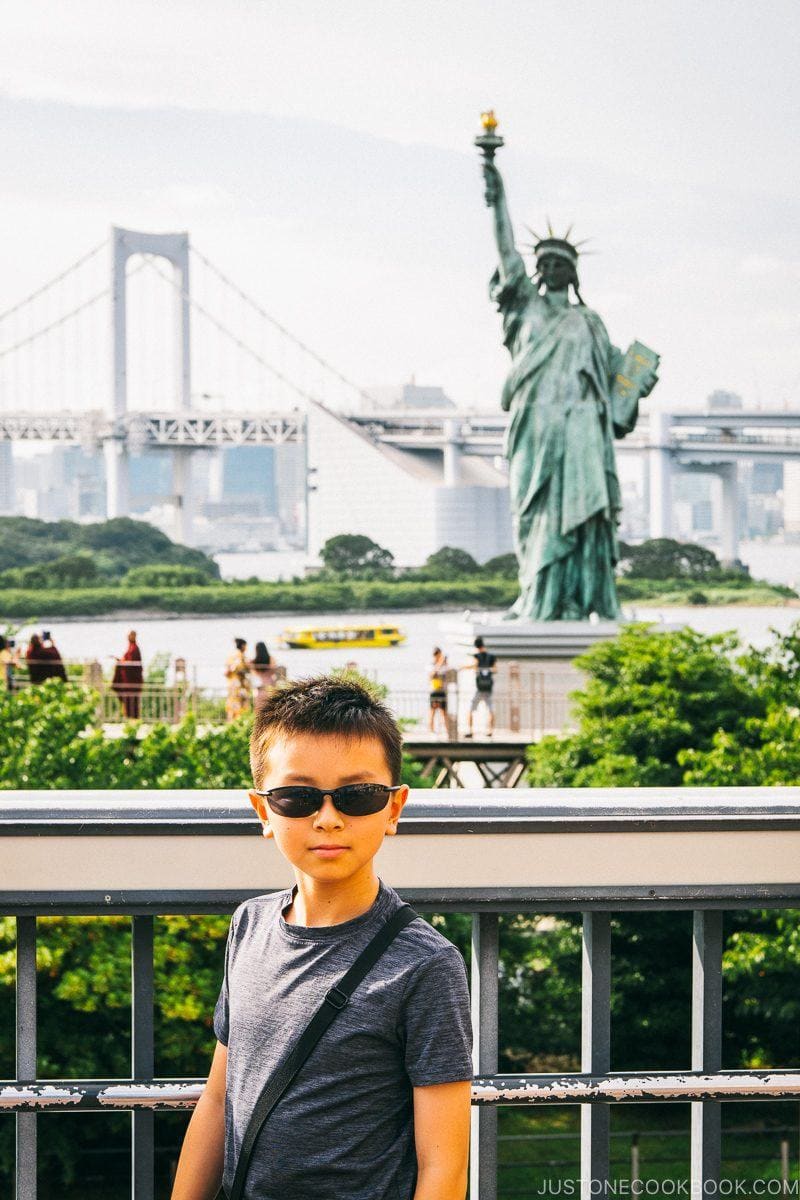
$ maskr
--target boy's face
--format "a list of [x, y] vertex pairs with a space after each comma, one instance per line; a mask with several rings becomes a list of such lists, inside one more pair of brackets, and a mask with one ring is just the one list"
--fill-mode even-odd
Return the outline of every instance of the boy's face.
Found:
[[[339, 812], [328, 795], [324, 798], [320, 810], [307, 817], [289, 817], [273, 812], [264, 798], [251, 791], [250, 799], [262, 822], [264, 835], [275, 839], [278, 849], [296, 870], [321, 882], [345, 882], [371, 862], [386, 836], [396, 834], [398, 818], [408, 796], [408, 787], [391, 794], [385, 809], [373, 814], [353, 817]], [[377, 783], [388, 785], [392, 783], [382, 743], [375, 738], [355, 739], [309, 733], [276, 739], [269, 748], [260, 790], [289, 785], [308, 785], [322, 789], [333, 789], [351, 783]]]

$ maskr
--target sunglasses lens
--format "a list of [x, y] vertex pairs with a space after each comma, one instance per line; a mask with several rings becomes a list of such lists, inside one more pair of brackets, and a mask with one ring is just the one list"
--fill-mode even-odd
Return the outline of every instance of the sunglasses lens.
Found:
[[280, 788], [272, 789], [268, 797], [268, 803], [273, 810], [281, 815], [289, 817], [298, 817], [309, 816], [320, 807], [321, 795], [316, 789], [302, 786], [287, 786]]
[[356, 784], [340, 788], [335, 799], [336, 806], [341, 812], [352, 816], [372, 814], [378, 812], [386, 806], [390, 793], [387, 788], [368, 784], [360, 785]]

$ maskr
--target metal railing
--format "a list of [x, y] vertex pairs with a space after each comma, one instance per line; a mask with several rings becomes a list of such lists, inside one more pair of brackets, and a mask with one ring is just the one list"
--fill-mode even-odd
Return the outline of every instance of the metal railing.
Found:
[[[497, 1193], [497, 1112], [500, 1105], [580, 1104], [582, 1197], [595, 1196], [610, 1181], [610, 1107], [617, 1103], [691, 1102], [691, 1184], [702, 1193], [721, 1178], [721, 1102], [799, 1098], [800, 1070], [721, 1070], [722, 918], [725, 909], [785, 907], [800, 903], [800, 797], [795, 789], [644, 789], [463, 792], [458, 797], [413, 793], [396, 838], [388, 840], [377, 861], [381, 876], [421, 911], [472, 913], [471, 987], [474, 1040], [473, 1123], [470, 1194], [473, 1200], [495, 1200]], [[0, 800], [0, 912], [17, 917], [17, 1079], [0, 1086], [0, 1111], [17, 1113], [16, 1200], [36, 1200], [36, 1115], [58, 1109], [132, 1112], [133, 1200], [152, 1200], [154, 1193], [154, 1111], [191, 1107], [202, 1092], [201, 1079], [154, 1079], [154, 914], [227, 912], [246, 897], [283, 888], [290, 881], [285, 863], [262, 837], [240, 792], [155, 792], [110, 793], [6, 793]], [[132, 924], [132, 1056], [130, 1080], [37, 1080], [36, 921], [38, 915], [128, 914]], [[547, 1075], [498, 1074], [499, 913], [582, 912], [582, 1071]], [[693, 911], [691, 1062], [658, 1072], [611, 1071], [611, 920], [616, 911], [686, 909]]]

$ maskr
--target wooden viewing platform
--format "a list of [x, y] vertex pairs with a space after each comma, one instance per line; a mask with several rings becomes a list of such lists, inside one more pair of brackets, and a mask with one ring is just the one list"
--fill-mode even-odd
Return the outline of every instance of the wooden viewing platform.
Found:
[[408, 730], [404, 737], [404, 747], [416, 759], [424, 764], [422, 774], [424, 779], [431, 779], [434, 787], [471, 787], [475, 781], [462, 779], [458, 764], [472, 766], [486, 788], [515, 788], [524, 782], [527, 748], [533, 739], [529, 736], [501, 731], [490, 738], [481, 733], [469, 739], [440, 737]]

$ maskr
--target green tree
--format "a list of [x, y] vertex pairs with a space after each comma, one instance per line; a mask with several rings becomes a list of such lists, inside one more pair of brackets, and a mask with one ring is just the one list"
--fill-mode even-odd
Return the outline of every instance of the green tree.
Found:
[[736, 658], [737, 640], [733, 634], [706, 636], [689, 629], [659, 633], [641, 625], [625, 628], [616, 639], [599, 643], [576, 662], [587, 674], [586, 685], [574, 698], [578, 729], [567, 737], [547, 737], [529, 749], [530, 781], [535, 786], [680, 786], [684, 779], [679, 756], [685, 750], [710, 748], [719, 729], [739, 738], [745, 731], [748, 719], [766, 715], [766, 698]]
[[485, 575], [496, 576], [516, 580], [518, 576], [519, 565], [516, 555], [512, 552], [498, 555], [488, 560], [483, 564], [482, 571]]
[[390, 551], [380, 546], [365, 535], [341, 534], [328, 539], [321, 550], [320, 555], [326, 571], [333, 575], [348, 578], [389, 578], [393, 572], [394, 557]]
[[476, 560], [465, 550], [448, 546], [444, 546], [427, 558], [423, 568], [425, 575], [430, 579], [452, 580], [477, 575], [481, 569]]
[[[620, 558], [624, 574], [631, 578], [641, 578], [657, 580], [678, 579], [703, 580], [722, 577], [731, 571], [723, 571], [715, 554], [706, 547], [691, 543], [682, 543], [670, 538], [649, 539], [638, 545], [620, 544]], [[732, 573], [741, 575], [746, 568]]]
[[[218, 565], [201, 551], [173, 543], [165, 534], [146, 523], [128, 518], [118, 518], [86, 525], [70, 521], [47, 522], [23, 517], [0, 517], [0, 572], [41, 564], [51, 569], [56, 561], [81, 555], [95, 563], [98, 575], [108, 578], [120, 578], [133, 565], [157, 563], [179, 563], [200, 569], [208, 579], [218, 579], [220, 575]], [[43, 584], [36, 582], [30, 586], [46, 586], [54, 581], [51, 574]]]

